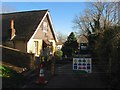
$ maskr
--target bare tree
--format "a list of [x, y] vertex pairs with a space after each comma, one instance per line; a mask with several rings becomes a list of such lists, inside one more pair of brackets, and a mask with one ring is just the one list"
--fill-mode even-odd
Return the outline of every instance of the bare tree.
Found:
[[117, 13], [118, 15], [117, 4], [118, 6], [117, 2], [93, 2], [95, 3], [91, 3], [91, 5], [85, 10], [83, 15], [79, 16], [76, 16], [73, 21], [74, 25], [74, 28], [78, 28], [76, 29], [83, 31], [85, 34], [86, 32], [90, 34], [91, 32], [94, 33], [98, 34], [100, 32], [107, 29], [109, 26], [116, 25], [118, 21], [118, 17]]
[[58, 31], [57, 34], [58, 41], [63, 42], [65, 42], [67, 38], [66, 34], [65, 36], [61, 31]]

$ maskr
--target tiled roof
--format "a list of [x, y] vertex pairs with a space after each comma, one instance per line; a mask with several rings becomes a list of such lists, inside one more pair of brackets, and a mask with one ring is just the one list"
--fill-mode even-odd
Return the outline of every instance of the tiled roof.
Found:
[[29, 40], [33, 34], [39, 24], [44, 16], [48, 10], [38, 10], [34, 11], [28, 11], [22, 12], [8, 13], [0, 14], [0, 18], [2, 15], [2, 37], [3, 41], [7, 40], [7, 38], [9, 37], [10, 31], [9, 33], [10, 29], [10, 24], [11, 20], [14, 20], [15, 28], [16, 32], [16, 36], [15, 39], [20, 39]]

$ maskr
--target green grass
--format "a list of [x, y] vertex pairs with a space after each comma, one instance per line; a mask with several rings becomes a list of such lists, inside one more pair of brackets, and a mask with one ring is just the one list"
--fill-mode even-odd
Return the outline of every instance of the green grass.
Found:
[[79, 74], [87, 74], [87, 72], [83, 70], [73, 70], [74, 73]]

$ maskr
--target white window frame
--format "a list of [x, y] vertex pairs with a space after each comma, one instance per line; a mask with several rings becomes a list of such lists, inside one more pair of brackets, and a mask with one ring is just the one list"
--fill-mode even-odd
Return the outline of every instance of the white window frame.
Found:
[[35, 54], [38, 55], [38, 41], [34, 41], [34, 46]]

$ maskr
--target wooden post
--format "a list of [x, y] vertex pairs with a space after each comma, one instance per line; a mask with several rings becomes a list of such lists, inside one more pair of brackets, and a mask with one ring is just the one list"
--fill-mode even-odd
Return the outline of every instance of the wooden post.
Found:
[[51, 70], [51, 75], [54, 76], [55, 74], [55, 63], [54, 56], [52, 57]]
[[54, 62], [53, 64], [52, 62], [51, 67], [51, 75], [54, 76], [55, 72]]

